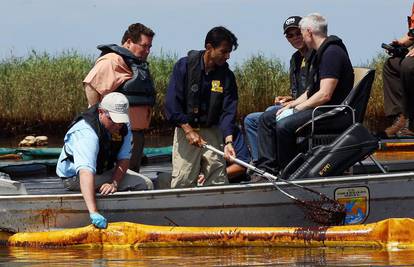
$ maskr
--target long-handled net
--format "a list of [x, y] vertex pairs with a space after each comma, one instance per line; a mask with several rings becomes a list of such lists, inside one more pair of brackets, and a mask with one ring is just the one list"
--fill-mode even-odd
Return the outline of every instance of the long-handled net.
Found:
[[[232, 158], [233, 161], [238, 164], [245, 167], [268, 180], [283, 194], [293, 200], [301, 207], [304, 212], [306, 217], [316, 223], [324, 225], [343, 225], [346, 213], [345, 211], [345, 207], [337, 201], [328, 197], [322, 193], [305, 186], [289, 181], [280, 179], [273, 175], [236, 158]], [[295, 196], [280, 187], [278, 181], [285, 183], [302, 191], [301, 197]], [[224, 156], [223, 152], [209, 145], [204, 145], [203, 147], [212, 151], [222, 156]]]

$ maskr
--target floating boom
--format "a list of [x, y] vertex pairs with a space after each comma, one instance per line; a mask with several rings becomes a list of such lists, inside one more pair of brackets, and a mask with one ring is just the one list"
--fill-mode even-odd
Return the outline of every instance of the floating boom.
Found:
[[414, 220], [407, 218], [389, 219], [375, 223], [362, 225], [323, 227], [308, 227], [304, 228], [286, 227], [188, 227], [166, 226], [153, 226], [124, 222], [110, 223], [107, 229], [98, 229], [91, 225], [86, 227], [46, 232], [16, 233], [0, 232], [0, 241], [3, 245], [12, 246], [37, 247], [57, 247], [74, 246], [107, 247], [115, 246], [132, 247], [178, 247], [191, 246], [204, 247], [208, 246], [223, 247], [266, 246], [307, 247], [370, 247], [390, 249], [401, 249], [414, 248]]

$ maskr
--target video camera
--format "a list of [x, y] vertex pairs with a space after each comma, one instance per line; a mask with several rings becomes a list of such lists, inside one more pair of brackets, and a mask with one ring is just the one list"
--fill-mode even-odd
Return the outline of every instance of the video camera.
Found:
[[387, 53], [393, 57], [405, 57], [409, 51], [407, 48], [401, 45], [397, 44], [388, 44], [382, 43], [381, 47], [387, 51]]

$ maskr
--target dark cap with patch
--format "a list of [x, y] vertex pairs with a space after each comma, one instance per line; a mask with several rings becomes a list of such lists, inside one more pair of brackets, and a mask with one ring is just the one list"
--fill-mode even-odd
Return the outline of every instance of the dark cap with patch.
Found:
[[286, 19], [283, 25], [284, 34], [286, 34], [286, 31], [291, 28], [299, 28], [299, 23], [302, 18], [303, 17], [297, 16], [290, 16], [290, 17]]

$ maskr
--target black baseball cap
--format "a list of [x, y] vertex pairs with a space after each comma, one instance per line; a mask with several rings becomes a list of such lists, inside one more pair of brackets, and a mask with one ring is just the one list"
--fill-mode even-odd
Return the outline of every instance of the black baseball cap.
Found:
[[286, 34], [286, 31], [291, 28], [299, 28], [299, 23], [302, 18], [303, 17], [297, 16], [290, 16], [290, 17], [286, 19], [283, 25], [284, 34]]

